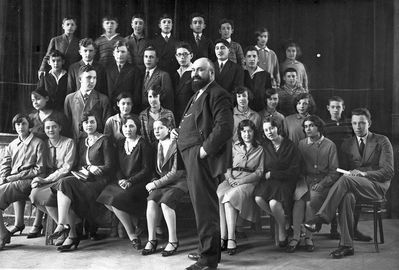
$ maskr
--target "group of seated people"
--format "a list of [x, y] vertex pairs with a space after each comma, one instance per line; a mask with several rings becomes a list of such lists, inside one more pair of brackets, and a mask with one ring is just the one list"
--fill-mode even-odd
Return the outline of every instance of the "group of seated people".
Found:
[[[206, 38], [201, 34], [205, 26], [203, 15], [196, 14], [191, 18], [190, 27], [200, 36], [193, 35], [196, 53], [188, 43], [178, 43], [172, 55], [181, 67], [173, 70], [174, 80], [170, 81], [173, 65], [161, 61], [156, 41], [150, 46], [143, 47], [138, 45], [143, 33], [144, 21], [142, 17], [133, 17], [132, 26], [134, 33], [126, 39], [116, 40], [117, 19], [106, 17], [103, 22], [105, 34], [94, 42], [87, 38], [80, 41], [78, 50], [83, 59], [70, 65], [68, 73], [62, 69], [67, 54], [51, 49], [45, 60], [52, 68], [44, 74], [41, 70], [39, 86], [30, 93], [34, 112], [29, 115], [19, 113], [11, 120], [18, 137], [7, 146], [0, 167], [0, 250], [10, 243], [11, 236], [25, 229], [23, 215], [25, 202], [30, 199], [37, 209], [35, 221], [28, 238], [41, 236], [43, 213], [47, 213], [58, 225], [48, 238], [56, 240], [57, 250], [62, 252], [76, 249], [80, 243], [84, 220], [89, 234], [95, 240], [97, 227], [96, 218], [104, 206], [114, 213], [124, 228], [133, 248], [142, 251], [143, 256], [157, 252], [157, 229], [163, 214], [168, 232], [168, 242], [162, 252], [162, 256], [170, 256], [176, 253], [179, 243], [176, 231], [176, 207], [188, 191], [185, 168], [172, 131], [180, 121], [188, 102], [195, 93], [191, 84], [191, 68], [193, 56], [204, 57], [198, 53], [199, 44]], [[318, 231], [322, 223], [333, 223], [331, 236], [340, 239], [340, 247], [331, 254], [334, 259], [353, 254], [353, 239], [370, 240], [357, 229], [357, 215], [353, 211], [356, 199], [384, 198], [393, 174], [393, 160], [392, 147], [387, 137], [369, 132], [372, 117], [366, 108], [353, 109], [350, 120], [344, 117], [345, 101], [338, 96], [330, 97], [327, 107], [331, 117], [324, 121], [314, 114], [316, 106], [308, 87], [303, 65], [295, 60], [296, 44], [287, 48], [287, 55], [297, 67], [288, 67], [284, 61], [283, 84], [280, 88], [279, 70], [260, 68], [261, 56], [273, 52], [266, 47], [268, 30], [259, 33], [259, 43], [240, 54], [239, 44], [231, 41], [232, 22], [222, 22], [220, 28], [221, 37], [206, 57], [216, 56], [214, 80], [230, 93], [236, 105], [233, 109], [234, 126], [231, 161], [217, 189], [220, 218], [221, 250], [233, 256], [237, 250], [236, 230], [244, 220], [255, 223], [259, 218], [260, 208], [275, 218], [279, 246], [289, 252], [295, 252], [303, 239], [306, 250], [312, 252], [315, 248], [312, 233]], [[12, 202], [14, 206], [16, 224], [10, 231], [4, 226], [3, 212]], [[64, 38], [70, 38], [76, 28], [76, 20], [67, 17], [63, 22]], [[162, 33], [168, 35], [173, 27], [171, 17], [162, 17], [159, 23]], [[146, 216], [149, 241], [143, 246], [140, 236], [143, 230], [139, 220]], [[334, 221], [338, 208], [339, 214], [340, 236]], [[93, 59], [97, 45], [101, 60], [97, 63]], [[162, 38], [163, 46], [170, 46], [171, 37]], [[340, 175], [336, 168], [346, 169], [347, 173]], [[278, 60], [268, 56], [268, 65]], [[62, 89], [61, 84], [64, 79], [69, 87]], [[263, 41], [265, 50], [258, 48]], [[237, 64], [230, 60], [232, 54]], [[58, 43], [52, 40], [50, 47]], [[293, 233], [289, 233], [292, 223]]]

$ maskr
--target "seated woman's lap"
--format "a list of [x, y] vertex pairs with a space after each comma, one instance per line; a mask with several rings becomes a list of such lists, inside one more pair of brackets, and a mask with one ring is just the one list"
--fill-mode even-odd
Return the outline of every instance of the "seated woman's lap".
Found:
[[8, 183], [1, 185], [0, 186], [0, 209], [5, 210], [10, 204], [14, 202], [19, 201], [29, 200], [29, 195], [31, 191], [31, 185], [32, 179], [25, 179], [23, 180], [19, 180]]

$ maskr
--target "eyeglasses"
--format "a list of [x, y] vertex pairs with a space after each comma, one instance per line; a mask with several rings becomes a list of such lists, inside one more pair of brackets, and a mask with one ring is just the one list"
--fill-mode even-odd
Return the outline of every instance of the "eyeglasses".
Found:
[[190, 53], [185, 53], [187, 52], [183, 53], [176, 53], [176, 57], [184, 57], [184, 58], [190, 55]]

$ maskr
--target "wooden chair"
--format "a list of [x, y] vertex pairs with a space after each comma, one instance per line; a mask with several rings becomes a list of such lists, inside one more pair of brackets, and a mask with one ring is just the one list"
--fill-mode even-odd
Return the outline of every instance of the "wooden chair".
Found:
[[373, 214], [373, 218], [374, 236], [373, 238], [376, 251], [377, 252], [379, 252], [378, 241], [378, 231], [379, 229], [380, 240], [380, 244], [384, 244], [384, 236], [382, 218], [382, 213], [386, 213], [386, 200], [384, 197], [383, 199], [379, 199], [367, 201], [360, 201], [356, 203], [356, 207], [360, 208], [361, 209], [361, 213], [372, 214]]

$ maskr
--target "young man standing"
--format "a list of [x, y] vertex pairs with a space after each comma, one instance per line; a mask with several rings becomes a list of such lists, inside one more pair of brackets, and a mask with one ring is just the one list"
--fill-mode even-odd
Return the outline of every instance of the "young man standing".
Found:
[[144, 31], [145, 25], [144, 16], [141, 14], [136, 14], [132, 16], [131, 26], [133, 30], [133, 33], [125, 38], [128, 46], [131, 57], [131, 63], [142, 71], [146, 70], [143, 61], [144, 51], [147, 46], [147, 41], [144, 35]]

